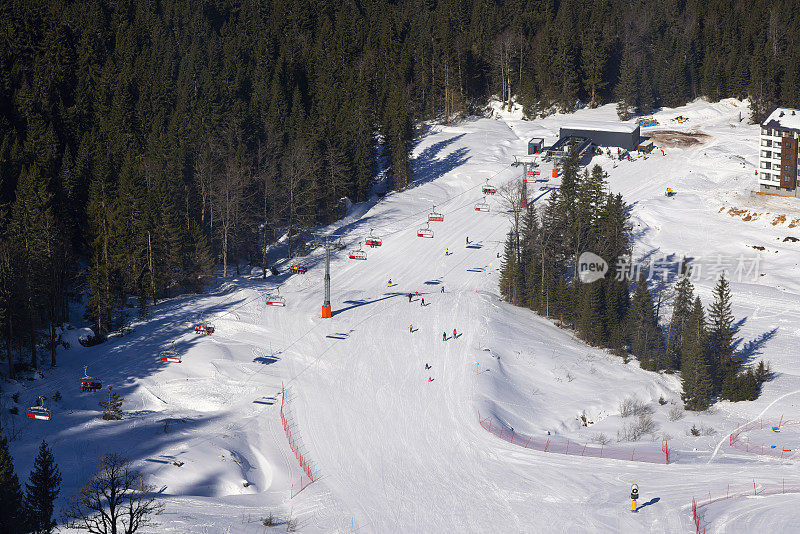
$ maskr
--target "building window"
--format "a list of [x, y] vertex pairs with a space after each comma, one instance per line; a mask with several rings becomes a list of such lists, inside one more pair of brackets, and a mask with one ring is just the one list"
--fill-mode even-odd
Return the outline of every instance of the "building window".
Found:
[[770, 158], [771, 156], [771, 152], [769, 151], [762, 151], [761, 153], [761, 157], [764, 158]]
[[770, 169], [770, 162], [764, 161], [762, 161], [761, 164], [761, 168], [766, 169]]
[[761, 134], [764, 135], [769, 135], [769, 129], [763, 128], [761, 130]]

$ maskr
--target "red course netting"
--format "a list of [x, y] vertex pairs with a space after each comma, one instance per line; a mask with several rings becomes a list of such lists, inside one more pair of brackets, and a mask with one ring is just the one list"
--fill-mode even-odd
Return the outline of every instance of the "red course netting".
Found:
[[665, 464], [669, 464], [670, 458], [670, 453], [667, 442], [662, 442], [661, 450], [630, 448], [619, 448], [593, 445], [555, 438], [535, 438], [517, 433], [493, 421], [490, 416], [482, 420], [479, 412], [478, 417], [480, 425], [486, 430], [498, 437], [510, 443], [538, 451], [558, 453], [569, 455], [616, 459], [621, 460]]
[[291, 449], [299, 463], [302, 470], [305, 476], [301, 475], [301, 479], [297, 491], [292, 486], [292, 498], [310, 484], [315, 481], [315, 474], [310, 465], [301, 451], [299, 446], [293, 434], [284, 411], [285, 399], [285, 390], [282, 383], [282, 394], [280, 412], [281, 421]]
[[723, 490], [716, 492], [709, 492], [704, 498], [698, 499], [692, 498], [692, 520], [695, 526], [697, 534], [706, 533], [705, 527], [701, 528], [701, 514], [697, 511], [707, 505], [733, 498], [740, 498], [752, 496], [759, 496], [800, 493], [800, 483], [796, 482], [787, 483], [783, 480], [777, 483], [756, 483], [754, 479], [751, 483], [743, 484], [732, 486], [730, 484]]
[[796, 421], [784, 420], [782, 416], [779, 420], [766, 420], [760, 419], [751, 422], [737, 429], [730, 434], [729, 443], [731, 447], [741, 451], [783, 459], [791, 458], [797, 454], [798, 450], [781, 443], [784, 439], [777, 433], [772, 443], [751, 443], [750, 439], [741, 439], [742, 435], [751, 431], [764, 429], [768, 430], [775, 429], [779, 431], [782, 427], [793, 426], [797, 426], [800, 422]]

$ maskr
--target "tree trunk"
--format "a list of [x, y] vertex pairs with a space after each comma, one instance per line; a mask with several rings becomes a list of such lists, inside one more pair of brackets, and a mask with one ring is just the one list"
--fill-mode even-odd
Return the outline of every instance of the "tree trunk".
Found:
[[51, 366], [54, 367], [56, 366], [56, 352], [55, 329], [55, 325], [51, 317], [50, 326], [50, 336], [51, 358]]
[[152, 252], [151, 237], [151, 233], [152, 232], [148, 231], [148, 260], [150, 273], [151, 283], [151, 298], [154, 305], [156, 304], [156, 289], [154, 277], [153, 262]]
[[13, 357], [12, 342], [13, 329], [12, 326], [12, 321], [11, 317], [8, 317], [6, 348], [7, 353], [7, 357], [9, 368], [9, 379], [15, 379], [15, 373]]

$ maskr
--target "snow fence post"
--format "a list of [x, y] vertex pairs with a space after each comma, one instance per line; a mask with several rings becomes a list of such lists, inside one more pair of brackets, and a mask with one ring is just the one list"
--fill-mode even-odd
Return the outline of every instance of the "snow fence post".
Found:
[[632, 462], [634, 457], [635, 451], [635, 446], [632, 452], [631, 459], [631, 460]]
[[754, 496], [757, 495], [756, 490], [756, 486], [753, 478], [754, 495]]
[[601, 443], [601, 452], [600, 457], [603, 458], [603, 452], [604, 444]]
[[581, 453], [581, 456], [584, 456], [584, 453], [587, 445], [585, 444], [583, 449]]
[[568, 439], [566, 446], [566, 450], [565, 455], [568, 455], [569, 441]]
[[544, 452], [547, 452], [550, 440], [549, 438], [546, 443], [546, 445], [544, 449]]
[[532, 438], [533, 437], [529, 437], [529, 438], [525, 445], [525, 448], [528, 448], [528, 444], [529, 444]]

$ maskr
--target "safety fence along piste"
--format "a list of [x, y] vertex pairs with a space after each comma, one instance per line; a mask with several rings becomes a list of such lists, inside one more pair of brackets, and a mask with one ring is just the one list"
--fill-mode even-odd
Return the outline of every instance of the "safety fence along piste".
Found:
[[284, 385], [282, 383], [281, 398], [280, 415], [284, 430], [291, 449], [299, 463], [302, 470], [301, 479], [298, 487], [292, 486], [291, 496], [292, 498], [304, 489], [316, 479], [315, 469], [308, 461], [305, 453], [301, 450], [302, 446], [292, 429], [291, 417], [287, 415], [289, 412]]
[[702, 518], [702, 508], [710, 504], [723, 501], [727, 499], [742, 498], [753, 496], [761, 496], [787, 494], [795, 494], [800, 493], [800, 482], [794, 481], [787, 482], [783, 480], [776, 482], [764, 483], [753, 481], [742, 484], [729, 485], [723, 489], [711, 492], [698, 499], [692, 498], [692, 520], [696, 529], [696, 534], [700, 534], [706, 531], [706, 525], [701, 528]]
[[[788, 437], [780, 431], [788, 427], [794, 430], [800, 422], [796, 421], [786, 420], [782, 418], [775, 420], [766, 420], [760, 419], [750, 422], [731, 433], [729, 439], [730, 446], [740, 451], [783, 459], [791, 458], [797, 454], [798, 450], [795, 444], [793, 449], [787, 442], [796, 443], [797, 435], [795, 431]], [[767, 431], [751, 442], [751, 437], [743, 435], [756, 430], [763, 430]]]
[[603, 445], [590, 445], [580, 442], [550, 437], [537, 438], [518, 433], [511, 429], [495, 421], [490, 417], [482, 418], [478, 413], [479, 424], [486, 430], [503, 440], [522, 447], [539, 451], [557, 453], [568, 455], [615, 459], [619, 460], [666, 464], [670, 463], [670, 451], [666, 441], [662, 442], [661, 451], [650, 448], [624, 448], [610, 447]]

